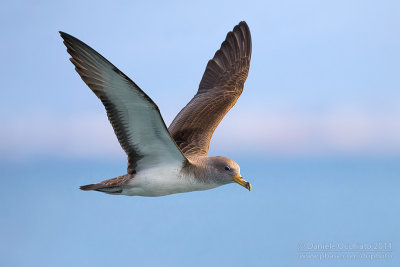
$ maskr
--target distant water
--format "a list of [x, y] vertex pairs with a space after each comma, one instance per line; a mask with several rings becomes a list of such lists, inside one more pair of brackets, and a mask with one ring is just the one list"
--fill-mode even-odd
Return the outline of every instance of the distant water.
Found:
[[81, 192], [79, 186], [122, 174], [126, 167], [124, 162], [111, 162], [104, 160], [82, 161], [40, 159], [22, 164], [2, 163], [0, 169], [2, 187], [0, 216], [0, 256], [3, 266], [239, 266], [400, 266], [400, 215], [400, 158], [379, 158], [273, 159], [267, 158], [256, 159], [237, 157], [243, 176], [252, 183], [254, 189], [250, 193], [237, 185], [230, 185], [207, 191], [181, 194], [157, 198], [111, 196], [95, 192]]

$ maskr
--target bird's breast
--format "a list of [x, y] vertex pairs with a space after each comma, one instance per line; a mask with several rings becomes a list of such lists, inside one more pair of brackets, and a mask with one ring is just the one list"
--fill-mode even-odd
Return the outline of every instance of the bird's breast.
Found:
[[167, 166], [159, 166], [157, 167], [139, 171], [124, 189], [122, 193], [126, 195], [151, 196], [161, 196], [178, 193], [202, 190], [206, 190], [220, 186], [216, 184], [201, 181], [189, 174], [182, 172], [180, 166], [175, 167]]

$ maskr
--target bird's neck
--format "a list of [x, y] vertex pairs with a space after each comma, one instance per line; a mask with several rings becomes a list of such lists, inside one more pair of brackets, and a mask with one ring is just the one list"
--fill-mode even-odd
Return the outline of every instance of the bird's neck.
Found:
[[189, 159], [183, 164], [182, 171], [185, 174], [191, 174], [197, 180], [203, 182], [209, 182], [210, 178], [210, 171], [207, 167], [207, 165], [208, 157], [202, 156], [201, 157], [191, 158]]

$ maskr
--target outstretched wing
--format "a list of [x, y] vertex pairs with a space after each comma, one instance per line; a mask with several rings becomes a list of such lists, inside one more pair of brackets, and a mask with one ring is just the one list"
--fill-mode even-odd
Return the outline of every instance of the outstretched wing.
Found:
[[246, 22], [242, 21], [228, 34], [220, 49], [215, 53], [214, 58], [209, 61], [199, 86], [198, 92], [193, 98], [179, 113], [170, 125], [169, 130], [171, 135], [181, 150], [187, 157], [196, 156], [207, 156], [210, 142], [214, 131], [227, 112], [232, 108], [243, 91], [243, 87], [248, 75], [249, 67], [251, 56], [251, 37], [249, 29]]
[[72, 56], [71, 60], [82, 79], [102, 102], [106, 109], [109, 121], [110, 121], [121, 146], [128, 155], [128, 173], [132, 174], [142, 169], [161, 164], [173, 162], [184, 162], [186, 159], [174, 142], [167, 129], [156, 104], [129, 78], [106, 59], [89, 46], [72, 36], [62, 32], [60, 33], [68, 52]]

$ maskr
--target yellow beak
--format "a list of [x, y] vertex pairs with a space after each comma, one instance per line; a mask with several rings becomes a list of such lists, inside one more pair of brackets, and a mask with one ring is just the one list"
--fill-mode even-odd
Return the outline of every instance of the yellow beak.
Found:
[[251, 184], [242, 178], [242, 176], [238, 175], [237, 176], [233, 176], [235, 182], [239, 184], [244, 187], [250, 191], [251, 189]]

